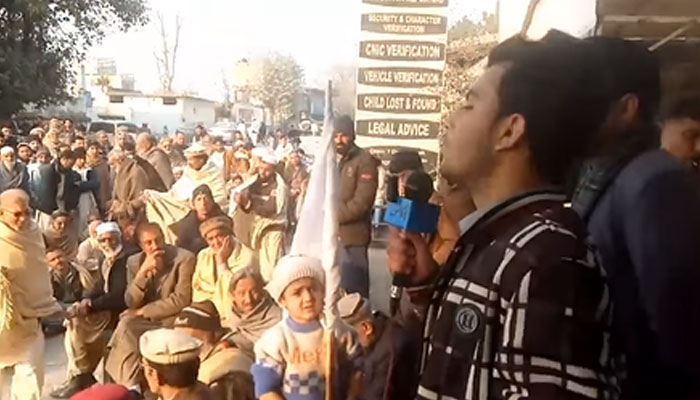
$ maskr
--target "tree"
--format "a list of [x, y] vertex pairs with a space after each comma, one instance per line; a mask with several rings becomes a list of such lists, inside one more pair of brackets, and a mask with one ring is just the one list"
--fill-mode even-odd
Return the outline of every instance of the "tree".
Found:
[[443, 85], [437, 91], [442, 99], [443, 118], [447, 116], [455, 107], [463, 101], [470, 88], [482, 72], [488, 54], [497, 44], [497, 34], [483, 34], [448, 42], [445, 69], [443, 75]]
[[317, 86], [324, 87], [330, 79], [333, 90], [332, 96], [334, 113], [341, 115], [349, 115], [354, 118], [355, 108], [356, 86], [356, 75], [357, 65], [352, 63], [346, 63], [342, 64], [333, 64], [318, 80]]
[[162, 14], [158, 13], [157, 16], [161, 41], [161, 46], [160, 53], [154, 51], [154, 57], [155, 57], [162, 90], [167, 93], [171, 93], [175, 74], [175, 69], [180, 33], [182, 25], [180, 16], [178, 14], [175, 19], [175, 25], [174, 44], [170, 47], [168, 36], [166, 32], [164, 19]]
[[293, 57], [273, 53], [258, 61], [257, 72], [253, 79], [249, 88], [250, 96], [255, 98], [263, 104], [269, 111], [274, 123], [279, 123], [294, 115], [294, 101], [296, 96], [301, 93], [304, 79], [303, 69], [297, 63]]
[[69, 99], [70, 85], [76, 81], [73, 67], [83, 59], [86, 50], [101, 40], [109, 29], [115, 28], [124, 31], [147, 22], [146, 0], [25, 0], [21, 1], [4, 1], [0, 3], [0, 116], [6, 117], [19, 110], [28, 102], [40, 106]]
[[497, 33], [498, 29], [496, 15], [494, 14], [483, 12], [482, 15], [481, 20], [475, 21], [468, 16], [465, 16], [448, 30], [448, 41], [458, 40], [491, 33]]
[[103, 75], [103, 76], [98, 77], [95, 83], [96, 85], [100, 86], [103, 93], [106, 93], [109, 88], [111, 84], [111, 82], [109, 77]]

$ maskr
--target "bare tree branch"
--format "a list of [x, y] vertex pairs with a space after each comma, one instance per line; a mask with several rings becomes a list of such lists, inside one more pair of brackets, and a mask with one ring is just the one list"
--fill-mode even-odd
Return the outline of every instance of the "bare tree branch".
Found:
[[160, 56], [154, 51], [154, 58], [155, 58], [162, 90], [169, 93], [172, 92], [172, 88], [175, 76], [175, 69], [177, 53], [179, 45], [179, 39], [182, 23], [180, 16], [176, 15], [175, 26], [175, 33], [174, 44], [171, 51], [169, 44], [168, 36], [166, 32], [164, 17], [160, 12], [156, 14], [159, 23], [160, 37], [162, 46], [160, 50], [161, 54]]

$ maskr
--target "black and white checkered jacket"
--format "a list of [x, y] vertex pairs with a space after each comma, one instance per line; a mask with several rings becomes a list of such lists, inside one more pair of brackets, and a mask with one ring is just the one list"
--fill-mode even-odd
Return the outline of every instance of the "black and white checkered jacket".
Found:
[[617, 397], [617, 380], [613, 378], [609, 343], [610, 301], [604, 273], [586, 242], [586, 228], [572, 209], [565, 207], [563, 195], [539, 191], [511, 199], [476, 218], [459, 240], [437, 283], [425, 323], [421, 381], [417, 398], [433, 400], [550, 399], [613, 399]]

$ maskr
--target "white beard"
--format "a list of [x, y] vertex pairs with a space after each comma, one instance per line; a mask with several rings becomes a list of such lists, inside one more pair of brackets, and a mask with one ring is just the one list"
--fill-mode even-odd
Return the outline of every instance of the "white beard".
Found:
[[118, 247], [115, 249], [107, 249], [103, 247], [101, 248], [106, 258], [111, 259], [112, 259], [119, 255], [119, 254], [123, 249], [123, 245], [120, 243]]
[[14, 167], [16, 163], [16, 161], [3, 161], [3, 163], [5, 167], [8, 171], [13, 171]]

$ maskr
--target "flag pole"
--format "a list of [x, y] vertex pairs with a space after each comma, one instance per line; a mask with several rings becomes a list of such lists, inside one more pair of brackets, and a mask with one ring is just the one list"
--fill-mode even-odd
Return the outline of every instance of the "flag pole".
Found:
[[[326, 360], [325, 361], [325, 373], [326, 381], [325, 400], [333, 400], [333, 390], [335, 385], [333, 372], [335, 361], [335, 338], [333, 332], [333, 321], [326, 321], [324, 336], [326, 340], [324, 340]], [[327, 86], [325, 97], [324, 128], [324, 133], [327, 133], [329, 129], [333, 129], [329, 126], [332, 122], [333, 117], [332, 94], [332, 81], [329, 80]], [[339, 289], [334, 287], [334, 280], [326, 278], [326, 302], [330, 302], [334, 304], [326, 304], [326, 307], [335, 307], [335, 301], [337, 301], [337, 293]], [[332, 310], [326, 313], [331, 319], [335, 317]], [[337, 263], [337, 260], [332, 261]]]

